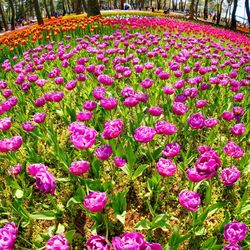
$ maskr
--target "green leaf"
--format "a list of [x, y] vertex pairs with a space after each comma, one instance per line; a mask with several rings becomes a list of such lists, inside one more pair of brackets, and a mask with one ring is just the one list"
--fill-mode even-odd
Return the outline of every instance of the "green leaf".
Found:
[[24, 193], [22, 190], [19, 189], [15, 191], [15, 194], [16, 198], [21, 199], [23, 197]]
[[115, 213], [118, 220], [123, 224], [125, 223], [125, 219], [127, 203], [126, 199], [127, 191], [128, 190], [123, 190], [125, 191], [119, 192], [115, 194], [111, 197], [110, 198], [112, 202], [112, 207]]
[[142, 164], [144, 165], [140, 165], [135, 171], [132, 177], [132, 180], [134, 180], [143, 174], [143, 172], [150, 166], [147, 164]]
[[202, 249], [207, 250], [213, 249], [213, 247], [216, 243], [217, 239], [217, 237], [212, 237], [208, 239], [203, 243], [202, 248]]
[[145, 219], [142, 220], [135, 225], [135, 229], [138, 230], [147, 230], [151, 228], [151, 224], [149, 220]]
[[67, 239], [69, 242], [69, 244], [73, 244], [72, 243], [74, 237], [74, 233], [75, 235], [76, 230], [71, 230], [65, 233], [66, 240]]
[[125, 210], [122, 214], [116, 214], [116, 218], [124, 225], [125, 222], [126, 212]]
[[83, 187], [79, 187], [76, 192], [75, 195], [68, 200], [66, 206], [67, 207], [72, 206], [70, 205], [74, 204], [82, 203], [83, 200], [86, 195], [85, 191], [84, 191]]
[[57, 229], [56, 234], [60, 234], [64, 233], [65, 229], [65, 226], [59, 223], [57, 227]]
[[35, 212], [30, 215], [32, 219], [43, 220], [52, 220], [60, 218], [62, 218], [62, 214], [58, 214], [56, 211], [50, 210], [45, 211]]
[[153, 229], [160, 228], [164, 231], [168, 230], [170, 227], [170, 226], [167, 221], [168, 221], [167, 216], [166, 214], [161, 214], [157, 215], [152, 221], [151, 224], [151, 228]]

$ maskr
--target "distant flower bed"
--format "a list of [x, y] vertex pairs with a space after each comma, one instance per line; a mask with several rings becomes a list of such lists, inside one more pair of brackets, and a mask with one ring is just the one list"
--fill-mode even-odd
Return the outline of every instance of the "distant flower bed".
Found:
[[44, 26], [32, 25], [1, 37], [0, 112], [0, 156], [2, 160], [0, 180], [1, 184], [0, 200], [1, 208], [0, 249], [134, 249], [146, 250], [177, 249], [249, 249], [248, 226], [249, 203], [248, 199], [249, 173], [249, 129], [250, 39], [243, 35], [209, 26], [160, 17], [141, 17], [87, 18], [83, 16], [70, 16], [62, 18], [46, 20]]

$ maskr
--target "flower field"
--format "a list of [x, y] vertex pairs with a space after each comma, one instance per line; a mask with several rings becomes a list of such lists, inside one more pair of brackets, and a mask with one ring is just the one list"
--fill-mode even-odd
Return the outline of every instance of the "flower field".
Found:
[[250, 249], [249, 227], [250, 222], [249, 179], [250, 167], [249, 158], [250, 39], [241, 34], [219, 29], [209, 26], [160, 17], [124, 17], [120, 16], [109, 18], [74, 16], [47, 20], [43, 26], [32, 25], [16, 31], [7, 33], [0, 37], [0, 156], [1, 160], [0, 177], [0, 249], [58, 249], [171, 250], [184, 249], [227, 250]]

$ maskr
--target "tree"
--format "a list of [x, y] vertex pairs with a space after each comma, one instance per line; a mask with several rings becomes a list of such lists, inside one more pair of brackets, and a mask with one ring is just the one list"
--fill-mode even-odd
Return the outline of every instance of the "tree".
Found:
[[250, 27], [250, 11], [249, 0], [245, 0], [245, 6], [248, 19], [249, 29]]
[[208, 0], [205, 0], [204, 5], [204, 10], [203, 11], [204, 15], [204, 19], [207, 20], [208, 16]]
[[220, 3], [217, 4], [217, 17], [216, 24], [219, 25], [221, 17], [222, 9], [223, 1], [225, 0], [220, 0]]
[[38, 0], [33, 0], [34, 4], [35, 11], [37, 19], [39, 25], [44, 24], [40, 9], [40, 8]]
[[232, 13], [231, 24], [230, 28], [234, 30], [236, 29], [236, 13], [238, 2], [238, 0], [234, 0], [233, 10]]
[[15, 10], [13, 0], [9, 0], [10, 7], [11, 11], [11, 30], [14, 30], [15, 28]]
[[50, 19], [51, 18], [47, 4], [46, 0], [43, 0], [43, 4], [48, 18]]
[[83, 10], [82, 7], [82, 0], [76, 0], [75, 3], [74, 9], [76, 14], [81, 14], [82, 10]]
[[0, 1], [0, 14], [2, 18], [3, 24], [6, 32], [8, 30], [8, 26], [5, 15], [1, 1], [1, 0]]
[[98, 1], [99, 0], [87, 0], [87, 15], [90, 16], [94, 16], [102, 14], [100, 12], [100, 7]]
[[195, 0], [191, 0], [190, 7], [190, 20], [193, 20], [194, 18], [194, 10]]
[[55, 14], [55, 9], [53, 0], [50, 0], [50, 6], [51, 16], [54, 16]]

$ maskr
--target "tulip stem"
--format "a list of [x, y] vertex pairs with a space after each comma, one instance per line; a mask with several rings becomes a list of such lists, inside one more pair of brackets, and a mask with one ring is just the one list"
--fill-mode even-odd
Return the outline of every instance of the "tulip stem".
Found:
[[101, 212], [103, 222], [104, 222], [105, 227], [106, 231], [106, 239], [108, 239], [109, 234], [108, 230], [109, 232], [108, 223], [106, 217], [105, 213], [104, 215], [104, 210], [102, 214]]
[[61, 213], [61, 210], [56, 203], [53, 197], [51, 196], [53, 195], [48, 195], [50, 201], [52, 205], [53, 205], [57, 212]]
[[155, 162], [151, 152], [150, 145], [148, 142], [147, 144], [149, 155], [150, 157], [153, 162], [153, 165], [155, 165]]

